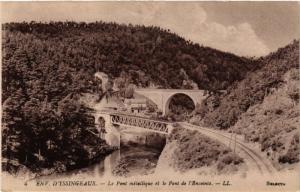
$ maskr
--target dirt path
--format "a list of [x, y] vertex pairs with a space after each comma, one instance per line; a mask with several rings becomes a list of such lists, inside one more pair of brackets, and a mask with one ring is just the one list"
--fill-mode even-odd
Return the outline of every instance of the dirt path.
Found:
[[277, 172], [276, 170], [261, 152], [255, 149], [254, 147], [247, 143], [241, 140], [241, 138], [233, 136], [231, 133], [227, 133], [227, 132], [210, 129], [182, 122], [183, 123], [179, 123], [185, 128], [191, 130], [195, 130], [230, 147], [233, 150], [241, 157], [245, 159], [244, 160], [247, 165], [249, 170], [254, 172], [263, 174], [264, 175], [268, 175], [273, 174]]

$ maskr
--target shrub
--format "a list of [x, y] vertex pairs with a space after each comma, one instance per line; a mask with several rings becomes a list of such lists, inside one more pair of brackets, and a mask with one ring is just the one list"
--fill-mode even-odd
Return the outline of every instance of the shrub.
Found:
[[294, 83], [290, 83], [287, 89], [287, 93], [290, 98], [297, 103], [299, 102], [299, 88], [297, 83], [296, 82]]
[[235, 165], [239, 164], [243, 162], [243, 159], [236, 155], [232, 153], [228, 154], [227, 154], [222, 157], [221, 162], [222, 162], [227, 165], [231, 164], [235, 164]]
[[289, 148], [286, 154], [282, 155], [278, 158], [278, 162], [281, 163], [288, 163], [290, 164], [299, 162], [300, 149], [299, 144], [299, 134], [295, 134], [292, 140]]
[[293, 69], [292, 71], [291, 69], [290, 75], [290, 79], [293, 80], [299, 80], [300, 79], [299, 74], [299, 69]]
[[283, 111], [282, 109], [276, 109], [275, 112], [275, 114], [280, 115], [284, 112]]

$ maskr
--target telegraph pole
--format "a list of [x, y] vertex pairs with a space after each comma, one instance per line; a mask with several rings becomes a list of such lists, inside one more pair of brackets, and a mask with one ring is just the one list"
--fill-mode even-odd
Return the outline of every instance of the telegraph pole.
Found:
[[229, 146], [228, 147], [230, 148], [233, 135], [233, 133], [231, 133], [230, 137]]
[[234, 154], [236, 151], [236, 134], [235, 132], [234, 139]]

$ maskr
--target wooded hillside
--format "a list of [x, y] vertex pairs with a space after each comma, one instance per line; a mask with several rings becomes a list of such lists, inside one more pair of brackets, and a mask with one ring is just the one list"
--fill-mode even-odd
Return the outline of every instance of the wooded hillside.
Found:
[[[4, 44], [5, 56], [9, 61], [12, 51], [16, 51], [24, 61], [24, 66], [19, 63], [20, 67], [28, 67], [49, 68], [49, 70], [44, 70], [42, 75], [47, 74], [53, 77], [52, 71], [63, 70], [67, 71], [65, 76], [76, 73], [76, 76], [84, 75], [81, 81], [85, 81], [90, 78], [97, 71], [102, 71], [108, 74], [113, 78], [118, 77], [122, 71], [131, 74], [133, 81], [136, 85], [147, 86], [151, 82], [165, 88], [183, 88], [183, 80], [190, 78], [198, 84], [199, 88], [204, 89], [225, 89], [228, 85], [237, 80], [241, 80], [249, 70], [254, 70], [258, 67], [257, 62], [196, 44], [186, 40], [173, 33], [158, 27], [152, 27], [125, 25], [120, 25], [113, 23], [107, 23], [99, 22], [93, 23], [55, 22], [47, 24], [31, 22], [32, 23], [12, 23], [3, 25], [4, 31]], [[4, 71], [4, 77], [9, 76], [8, 72]], [[9, 81], [4, 78], [4, 85]], [[12, 73], [12, 68], [8, 71]], [[70, 81], [75, 81], [71, 77]]]
[[240, 134], [244, 136], [246, 141], [257, 142], [259, 144], [261, 151], [265, 152], [277, 169], [284, 169], [288, 163], [292, 165], [299, 162], [300, 147], [299, 146], [299, 87], [299, 41], [295, 41], [283, 48], [278, 49], [278, 51], [260, 59], [262, 63], [263, 67], [254, 72], [248, 74], [245, 79], [229, 87], [226, 94], [222, 95], [213, 95], [207, 98], [202, 104], [197, 106], [196, 113], [191, 120], [193, 123], [220, 129], [228, 129], [228, 131]]
[[[234, 125], [242, 114], [247, 111], [250, 106], [261, 103], [266, 96], [270, 94], [283, 83], [284, 74], [291, 69], [295, 68], [299, 69], [299, 41], [295, 41], [283, 48], [278, 49], [278, 51], [258, 60], [262, 63], [262, 68], [252, 73], [249, 73], [244, 80], [235, 83], [227, 89], [227, 93], [221, 96], [217, 95], [212, 96], [203, 102], [201, 106], [198, 106], [197, 112], [201, 118], [195, 122], [197, 123], [201, 123], [207, 126], [217, 127], [221, 129], [226, 129]], [[299, 97], [299, 91], [296, 90], [296, 97]]]

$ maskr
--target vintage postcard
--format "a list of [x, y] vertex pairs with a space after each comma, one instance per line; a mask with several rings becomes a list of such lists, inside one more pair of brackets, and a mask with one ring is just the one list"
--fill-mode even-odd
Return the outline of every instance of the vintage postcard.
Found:
[[299, 100], [299, 54], [300, 20], [299, 2], [206, 2], [108, 1], [83, 2], [79, 1], [28, 2], [1, 2], [1, 142], [1, 191], [8, 191], [196, 191], [300, 191]]

